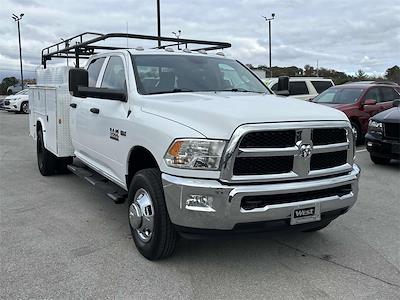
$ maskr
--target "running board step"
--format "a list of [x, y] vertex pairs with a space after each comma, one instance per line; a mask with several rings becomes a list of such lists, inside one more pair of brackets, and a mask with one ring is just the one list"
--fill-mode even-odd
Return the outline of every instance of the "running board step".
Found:
[[67, 168], [73, 173], [79, 177], [84, 179], [92, 185], [100, 190], [104, 192], [107, 197], [114, 201], [114, 203], [119, 204], [124, 203], [128, 195], [126, 191], [115, 184], [108, 179], [94, 171], [91, 170], [84, 167], [73, 165], [68, 165]]

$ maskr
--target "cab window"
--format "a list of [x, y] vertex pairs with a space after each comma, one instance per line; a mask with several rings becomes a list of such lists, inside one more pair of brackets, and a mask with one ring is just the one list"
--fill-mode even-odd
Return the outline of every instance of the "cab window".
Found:
[[123, 61], [120, 57], [116, 56], [112, 56], [109, 60], [106, 68], [104, 74], [101, 85], [102, 88], [105, 88], [121, 90], [126, 91], [126, 81]]
[[365, 100], [370, 99], [376, 100], [377, 102], [381, 102], [381, 96], [378, 88], [373, 88], [369, 89], [364, 98]]
[[382, 102], [387, 102], [392, 101], [399, 98], [399, 97], [393, 88], [389, 87], [381, 87], [382, 98]]
[[289, 80], [289, 94], [292, 95], [300, 95], [309, 94], [309, 92], [305, 81], [296, 81], [290, 82]]
[[88, 86], [91, 87], [96, 87], [97, 80], [102, 66], [104, 62], [105, 58], [103, 56], [102, 58], [98, 58], [91, 61], [88, 67], [87, 72], [88, 70], [89, 79]]

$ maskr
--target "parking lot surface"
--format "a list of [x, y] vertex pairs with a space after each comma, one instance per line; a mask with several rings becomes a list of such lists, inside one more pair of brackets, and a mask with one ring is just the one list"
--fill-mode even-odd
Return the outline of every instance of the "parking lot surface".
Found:
[[34, 142], [28, 135], [28, 116], [0, 111], [0, 299], [44, 298], [49, 299], [65, 298], [168, 299], [318, 299], [322, 298], [341, 299], [400, 299], [400, 291], [400, 162], [394, 162], [387, 166], [374, 165], [370, 160], [368, 153], [361, 148], [356, 159], [362, 170], [359, 199], [351, 211], [338, 219], [325, 229], [315, 233], [290, 233], [269, 235], [262, 238], [245, 238], [232, 240], [181, 240], [173, 257], [159, 262], [149, 262], [138, 253], [131, 238], [127, 218], [127, 204], [117, 205], [84, 181], [73, 175], [61, 175], [50, 177], [42, 177], [37, 168]]

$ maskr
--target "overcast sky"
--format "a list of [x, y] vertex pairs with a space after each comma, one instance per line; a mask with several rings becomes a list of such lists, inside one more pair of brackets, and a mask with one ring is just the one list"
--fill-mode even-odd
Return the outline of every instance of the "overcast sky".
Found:
[[[182, 37], [189, 38], [227, 41], [232, 43], [232, 48], [226, 51], [229, 55], [237, 58], [244, 63], [261, 64], [268, 64], [268, 47], [267, 24], [261, 16], [276, 13], [276, 18], [272, 24], [272, 64], [280, 66], [294, 66], [302, 67], [306, 64], [315, 65], [319, 60], [319, 66], [331, 68], [353, 74], [359, 69], [372, 73], [382, 74], [387, 68], [400, 63], [400, 1], [386, 0], [325, 0], [180, 0], [161, 0], [162, 36], [172, 36], [172, 31], [182, 30]], [[130, 33], [156, 35], [156, 0], [97, 1], [91, 0], [82, 1], [18, 0], [1, 0], [0, 21], [0, 78], [14, 70], [19, 70], [17, 27], [10, 14], [25, 14], [21, 22], [22, 43], [24, 68], [27, 72], [25, 77], [33, 77], [31, 72], [39, 65], [41, 49], [60, 40], [87, 31], [106, 33], [111, 32], [126, 32], [127, 22]], [[139, 41], [128, 45], [135, 46], [144, 44]]]

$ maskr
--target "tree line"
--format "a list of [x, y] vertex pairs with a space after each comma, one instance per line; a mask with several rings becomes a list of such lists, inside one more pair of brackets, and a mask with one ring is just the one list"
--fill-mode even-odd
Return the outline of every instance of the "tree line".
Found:
[[[361, 69], [357, 71], [354, 75], [350, 75], [333, 69], [321, 68], [323, 67], [317, 69], [309, 65], [305, 65], [303, 69], [295, 66], [285, 67], [278, 67], [276, 66], [272, 67], [272, 73], [273, 77], [286, 76], [294, 77], [296, 76], [313, 77], [318, 76], [332, 79], [336, 85], [342, 84], [348, 82], [356, 81], [375, 80], [387, 80], [395, 82], [400, 85], [400, 67], [396, 65], [386, 70], [384, 76], [373, 76], [369, 75]], [[246, 65], [252, 69], [258, 69], [265, 70], [268, 78], [269, 76], [269, 68], [265, 66], [258, 66], [257, 68], [251, 65]]]

